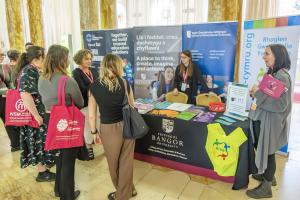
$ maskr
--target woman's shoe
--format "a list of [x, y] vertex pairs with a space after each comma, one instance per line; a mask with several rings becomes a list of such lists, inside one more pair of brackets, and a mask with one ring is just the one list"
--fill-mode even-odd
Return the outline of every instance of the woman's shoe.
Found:
[[76, 190], [74, 193], [74, 198], [76, 199], [80, 194], [80, 190]]
[[133, 197], [137, 196], [137, 192], [136, 189], [133, 189], [132, 196]]
[[263, 180], [258, 187], [246, 191], [246, 195], [251, 198], [257, 199], [266, 198], [272, 198], [272, 195], [271, 182], [266, 181], [268, 180], [263, 179]]
[[93, 148], [88, 148], [89, 158], [89, 160], [93, 160], [94, 159], [94, 155]]
[[108, 194], [108, 199], [111, 200], [115, 200], [115, 198], [116, 192], [112, 192]]
[[37, 177], [36, 180], [38, 182], [48, 182], [55, 181], [56, 174], [51, 172], [47, 169], [47, 170], [43, 172], [39, 172]]
[[[111, 200], [115, 200], [115, 198], [116, 192], [112, 192], [108, 194], [108, 199]], [[137, 196], [137, 192], [136, 189], [133, 189], [132, 193], [132, 197], [133, 197]]]
[[[252, 178], [258, 181], [262, 182], [263, 180], [263, 175], [261, 174], [252, 174]], [[275, 186], [277, 185], [277, 182], [275, 177], [274, 175], [272, 182], [273, 183], [270, 185]]]

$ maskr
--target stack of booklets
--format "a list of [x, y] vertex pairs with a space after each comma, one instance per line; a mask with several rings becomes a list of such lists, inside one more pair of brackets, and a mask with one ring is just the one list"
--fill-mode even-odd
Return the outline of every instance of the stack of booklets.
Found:
[[192, 118], [198, 114], [191, 112], [184, 111], [180, 113], [176, 116], [176, 118], [188, 121], [192, 119]]
[[201, 122], [210, 123], [214, 120], [216, 113], [214, 112], [202, 112], [204, 113], [200, 113], [192, 120], [194, 121]]
[[140, 114], [144, 114], [152, 110], [153, 110], [154, 107], [152, 106], [154, 105], [148, 104], [135, 103], [134, 107], [138, 109], [138, 111]]
[[165, 101], [163, 102], [159, 102], [154, 105], [154, 108], [157, 109], [168, 109], [166, 108], [172, 104], [173, 103]]
[[135, 99], [136, 104], [137, 103], [148, 104], [153, 104], [153, 105], [159, 102], [150, 98], [137, 98], [139, 99]]
[[190, 112], [197, 114], [202, 113], [203, 113], [205, 109], [205, 107], [197, 106], [194, 105], [192, 106], [185, 111]]
[[192, 106], [191, 104], [177, 103], [173, 103], [167, 107], [167, 109], [172, 110], [178, 111], [181, 112], [186, 110]]
[[154, 115], [162, 116], [164, 117], [175, 118], [179, 113], [179, 112], [171, 110], [161, 110], [155, 109], [151, 111], [150, 110], [149, 114]]

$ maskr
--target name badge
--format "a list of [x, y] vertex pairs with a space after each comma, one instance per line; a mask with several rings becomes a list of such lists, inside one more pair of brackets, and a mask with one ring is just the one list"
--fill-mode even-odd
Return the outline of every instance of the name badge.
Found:
[[187, 87], [187, 84], [183, 82], [182, 81], [181, 87], [181, 91], [186, 91]]
[[257, 107], [256, 100], [255, 98], [251, 105], [251, 108], [250, 109], [254, 111], [255, 111]]

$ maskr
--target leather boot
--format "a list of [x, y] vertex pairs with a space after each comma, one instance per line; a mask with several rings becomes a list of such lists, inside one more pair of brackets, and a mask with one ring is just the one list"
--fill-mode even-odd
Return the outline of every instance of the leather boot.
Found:
[[[253, 174], [252, 177], [254, 179], [261, 182], [263, 179], [263, 175], [261, 174]], [[277, 186], [277, 182], [275, 177], [274, 175], [272, 182], [271, 186], [272, 185], [273, 186]]]
[[247, 196], [255, 199], [268, 198], [272, 198], [271, 182], [269, 182], [265, 179], [263, 177], [263, 179], [259, 186], [253, 189], [247, 190], [246, 192]]

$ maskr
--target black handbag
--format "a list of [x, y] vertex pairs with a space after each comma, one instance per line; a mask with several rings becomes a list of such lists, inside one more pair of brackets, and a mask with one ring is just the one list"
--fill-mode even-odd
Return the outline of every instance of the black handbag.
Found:
[[149, 128], [142, 117], [138, 112], [133, 106], [129, 104], [128, 97], [127, 83], [128, 82], [124, 81], [125, 91], [122, 110], [123, 116], [123, 138], [128, 139], [136, 139], [141, 138], [147, 134], [149, 130]]

